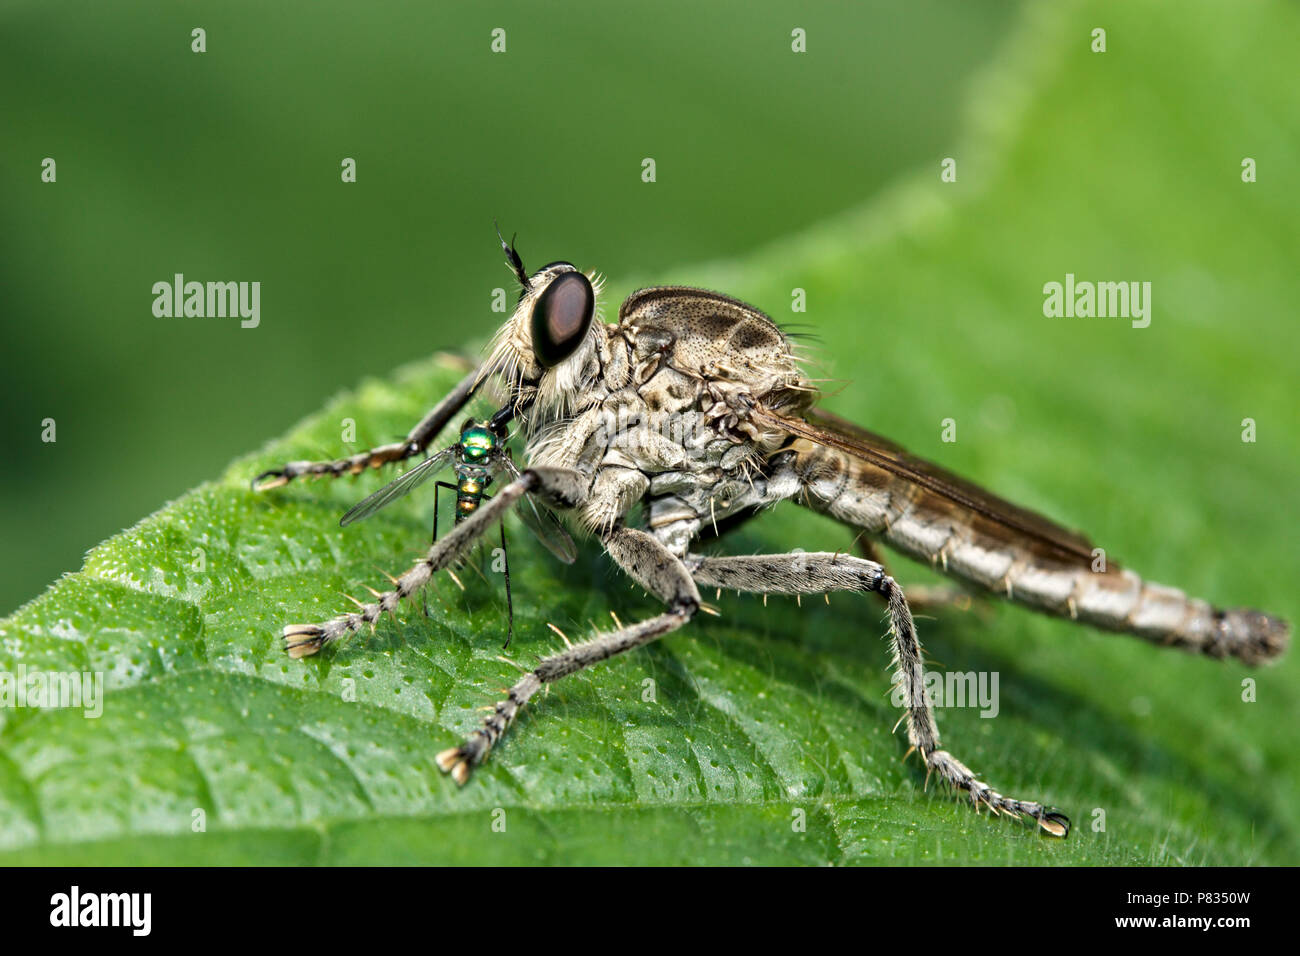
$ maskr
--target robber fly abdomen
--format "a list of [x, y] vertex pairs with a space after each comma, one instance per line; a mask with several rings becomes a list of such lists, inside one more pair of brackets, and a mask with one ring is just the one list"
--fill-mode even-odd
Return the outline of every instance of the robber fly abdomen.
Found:
[[[1220, 609], [1174, 588], [1147, 582], [1130, 570], [1120, 567], [1086, 539], [1004, 502], [997, 502], [1003, 522], [1019, 514], [1021, 528], [990, 520], [978, 508], [996, 502], [989, 493], [969, 487], [970, 503], [961, 506], [915, 482], [843, 451], [802, 438], [794, 444], [788, 466], [797, 476], [813, 509], [872, 534], [894, 548], [976, 588], [1039, 611], [1218, 658], [1233, 656], [1252, 664], [1275, 657], [1284, 648], [1288, 631], [1284, 621], [1252, 609]], [[962, 481], [946, 474], [947, 481]]]

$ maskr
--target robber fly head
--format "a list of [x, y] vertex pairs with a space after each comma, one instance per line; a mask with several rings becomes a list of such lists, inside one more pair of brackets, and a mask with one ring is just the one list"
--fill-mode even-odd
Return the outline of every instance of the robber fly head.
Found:
[[569, 408], [589, 377], [597, 372], [596, 352], [599, 330], [597, 301], [602, 280], [583, 273], [570, 263], [557, 260], [529, 275], [514, 244], [500, 239], [507, 261], [521, 288], [516, 309], [495, 338], [484, 373], [502, 375], [516, 405], [535, 401], [546, 409], [562, 410]]

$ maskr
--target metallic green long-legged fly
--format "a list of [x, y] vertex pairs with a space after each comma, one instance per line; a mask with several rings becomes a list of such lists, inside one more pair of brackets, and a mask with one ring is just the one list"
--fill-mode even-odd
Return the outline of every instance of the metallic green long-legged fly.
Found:
[[[475, 512], [483, 501], [490, 500], [487, 490], [495, 478], [503, 472], [513, 480], [521, 475], [507, 447], [507, 426], [512, 416], [512, 409], [503, 409], [484, 422], [469, 418], [461, 428], [459, 441], [436, 453], [354, 506], [340, 520], [340, 526], [346, 526], [368, 517], [438, 474], [450, 464], [455, 470], [456, 482], [437, 481], [435, 486], [433, 539], [437, 538], [439, 504], [438, 491], [445, 489], [456, 493], [454, 524], [458, 525]], [[525, 524], [552, 553], [565, 563], [572, 563], [577, 557], [576, 545], [555, 514], [529, 497], [517, 513]], [[513, 633], [513, 612], [504, 522], [500, 528], [504, 578], [508, 608], [508, 631], [505, 646], [509, 646]]]

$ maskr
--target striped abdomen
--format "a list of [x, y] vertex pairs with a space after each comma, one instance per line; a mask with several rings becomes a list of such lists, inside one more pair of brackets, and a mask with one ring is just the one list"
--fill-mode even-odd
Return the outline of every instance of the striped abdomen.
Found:
[[458, 476], [457, 489], [457, 499], [455, 515], [455, 523], [459, 524], [475, 512], [483, 500], [486, 483], [480, 475], [463, 473]]
[[969, 584], [1037, 610], [1217, 657], [1234, 656], [1253, 664], [1279, 655], [1287, 644], [1289, 628], [1285, 621], [1251, 609], [1220, 609], [1174, 588], [1146, 582], [1133, 572], [1118, 567], [1083, 538], [987, 495], [984, 502], [1004, 504], [1014, 519], [1008, 523], [997, 520], [995, 508], [967, 507], [875, 464], [803, 438], [792, 445], [792, 466], [811, 508], [877, 536], [892, 547]]

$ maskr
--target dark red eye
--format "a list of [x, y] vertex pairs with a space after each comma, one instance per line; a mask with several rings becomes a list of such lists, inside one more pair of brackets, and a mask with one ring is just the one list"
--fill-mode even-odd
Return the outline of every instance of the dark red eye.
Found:
[[574, 353], [586, 334], [593, 316], [595, 296], [591, 284], [583, 274], [578, 272], [567, 272], [554, 279], [540, 295], [533, 309], [531, 323], [533, 351], [538, 361], [545, 367], [553, 367]]

